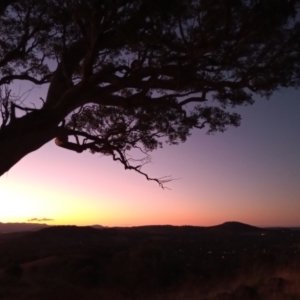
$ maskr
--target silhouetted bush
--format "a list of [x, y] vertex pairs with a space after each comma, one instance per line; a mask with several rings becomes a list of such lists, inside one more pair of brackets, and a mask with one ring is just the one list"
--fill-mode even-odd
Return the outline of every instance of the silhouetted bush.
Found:
[[21, 278], [23, 274], [23, 270], [19, 264], [13, 263], [9, 265], [4, 269], [5, 273], [9, 278], [14, 279], [19, 279]]

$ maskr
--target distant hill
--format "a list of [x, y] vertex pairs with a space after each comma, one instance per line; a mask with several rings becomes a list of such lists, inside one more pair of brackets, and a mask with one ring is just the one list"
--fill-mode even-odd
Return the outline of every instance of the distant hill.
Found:
[[93, 225], [90, 227], [97, 229], [101, 229], [106, 228], [104, 226], [100, 225]]
[[[52, 224], [51, 226], [46, 224], [34, 223], [1, 223], [0, 221], [0, 234], [3, 233], [23, 232], [30, 231], [37, 231], [41, 229], [48, 228], [52, 227]], [[98, 225], [92, 225], [91, 228], [97, 229], [101, 229], [105, 228], [104, 226]], [[53, 227], [57, 227], [58, 226], [53, 226]], [[64, 226], [67, 227], [71, 227], [69, 226]]]
[[83, 226], [68, 225], [64, 226], [55, 226], [47, 227], [37, 231], [36, 232], [31, 234], [31, 236], [47, 238], [51, 238], [53, 237], [58, 238], [60, 237], [64, 239], [86, 239], [90, 237], [92, 235], [96, 235], [101, 231], [96, 228], [94, 228], [90, 226]]
[[211, 229], [218, 231], [224, 231], [236, 233], [251, 233], [265, 231], [263, 228], [256, 227], [251, 225], [245, 224], [244, 223], [231, 221], [232, 222], [226, 222], [222, 224], [214, 226], [208, 227]]
[[[27, 262], [44, 257], [63, 255], [92, 255], [101, 253], [107, 258], [111, 257], [112, 253], [127, 251], [135, 251], [141, 247], [150, 247], [156, 253], [155, 247], [162, 249], [173, 247], [172, 253], [176, 256], [201, 254], [206, 258], [210, 257], [211, 253], [218, 254], [219, 258], [225, 255], [222, 251], [228, 252], [232, 250], [235, 253], [244, 253], [245, 249], [251, 248], [253, 239], [255, 239], [255, 245], [260, 244], [259, 249], [266, 249], [275, 245], [279, 241], [288, 243], [296, 236], [296, 232], [289, 234], [282, 230], [268, 230], [237, 222], [227, 222], [220, 225], [208, 227], [186, 226], [171, 226], [167, 225], [157, 226], [123, 227], [114, 227], [97, 229], [90, 226], [46, 226], [38, 231], [35, 227], [19, 227], [24, 232], [18, 232], [0, 235], [0, 269], [6, 262], [15, 260]], [[185, 252], [181, 251], [185, 247]], [[25, 228], [29, 229], [26, 233]], [[253, 248], [254, 253], [257, 249]]]
[[[206, 227], [190, 226], [182, 226], [160, 225], [156, 225], [142, 226], [132, 227], [133, 231], [141, 232], [145, 231], [155, 233], [153, 232], [165, 233], [169, 232], [170, 233], [179, 229], [184, 230], [197, 230], [195, 231], [203, 230], [207, 232], [210, 231], [236, 233], [256, 233], [260, 232], [265, 231], [265, 229], [242, 223], [238, 222], [231, 221], [219, 225]], [[100, 225], [84, 226], [76, 226], [72, 225], [66, 226], [50, 226], [46, 224], [28, 223], [0, 223], [0, 233], [8, 233], [32, 231], [37, 231], [43, 229], [49, 229], [48, 233], [68, 232], [69, 233], [85, 231], [85, 232], [95, 230], [103, 229], [108, 228]], [[122, 228], [126, 231], [126, 226]], [[121, 230], [121, 226], [119, 229]]]
[[8, 233], [26, 231], [36, 231], [49, 226], [46, 224], [27, 223], [1, 223], [0, 221], [0, 233]]

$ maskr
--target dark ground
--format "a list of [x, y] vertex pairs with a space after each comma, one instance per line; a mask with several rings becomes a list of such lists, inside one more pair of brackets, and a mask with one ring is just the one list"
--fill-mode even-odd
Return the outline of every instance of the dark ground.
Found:
[[240, 299], [281, 300], [300, 300], [300, 229], [263, 229], [235, 222], [230, 222], [222, 225], [211, 227], [197, 227], [151, 226], [127, 228], [107, 228], [97, 229], [89, 227], [61, 226], [45, 228], [35, 232], [24, 232], [0, 234], [0, 299], [46, 299], [158, 299], [171, 299], [236, 300]]

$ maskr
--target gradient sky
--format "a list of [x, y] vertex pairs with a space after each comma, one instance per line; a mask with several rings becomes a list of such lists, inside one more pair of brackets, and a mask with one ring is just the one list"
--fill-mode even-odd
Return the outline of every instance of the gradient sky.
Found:
[[[242, 125], [237, 128], [231, 128], [224, 133], [206, 135], [205, 131], [195, 130], [191, 138], [184, 144], [177, 146], [169, 146], [152, 153], [153, 162], [144, 168], [153, 178], [168, 175], [178, 179], [166, 185], [172, 190], [163, 190], [154, 182], [150, 182], [140, 175], [132, 171], [125, 171], [123, 167], [108, 157], [87, 153], [79, 154], [56, 147], [53, 141], [23, 159], [0, 179], [0, 222], [25, 222], [32, 218], [45, 218], [54, 219], [47, 224], [68, 224], [85, 225], [100, 224], [106, 226], [131, 226], [157, 224], [190, 225], [210, 226], [227, 221], [238, 221], [259, 226], [300, 226], [300, 92], [295, 90], [283, 90], [273, 95], [270, 100], [258, 99], [254, 105], [237, 109], [242, 114]], [[26, 100], [36, 102], [40, 96], [45, 97], [45, 89], [34, 89]]]

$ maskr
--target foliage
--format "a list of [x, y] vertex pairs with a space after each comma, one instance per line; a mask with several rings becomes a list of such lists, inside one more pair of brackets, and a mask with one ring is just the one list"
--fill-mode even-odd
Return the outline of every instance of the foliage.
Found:
[[[31, 145], [17, 152], [10, 163], [0, 168], [2, 173], [6, 171], [21, 158], [56, 137], [56, 145], [79, 152], [88, 150], [110, 156], [124, 165], [126, 169], [133, 169], [151, 179], [141, 171], [141, 166], [150, 159], [149, 153], [164, 143], [175, 144], [186, 141], [193, 128], [206, 128], [209, 133], [226, 130], [227, 126], [239, 126], [241, 117], [233, 111], [232, 107], [252, 104], [254, 95], [270, 97], [274, 91], [282, 87], [298, 87], [300, 75], [300, 50], [299, 0], [258, 1], [254, 0], [184, 1], [119, 0], [115, 1], [77, 0], [68, 1], [54, 0], [10, 0], [6, 0], [0, 5], [0, 86], [7, 91], [0, 96], [0, 111], [2, 115], [2, 125], [0, 129], [0, 146], [4, 144], [1, 155], [8, 154], [8, 149], [12, 148], [12, 140], [22, 138], [22, 144]], [[10, 84], [16, 80], [24, 80], [39, 85], [49, 84], [48, 92], [41, 109], [27, 107], [8, 99]], [[146, 154], [146, 158], [138, 161], [129, 158], [128, 153], [136, 148]], [[16, 109], [24, 113], [22, 117], [16, 117]], [[167, 179], [155, 179], [162, 186]]]

